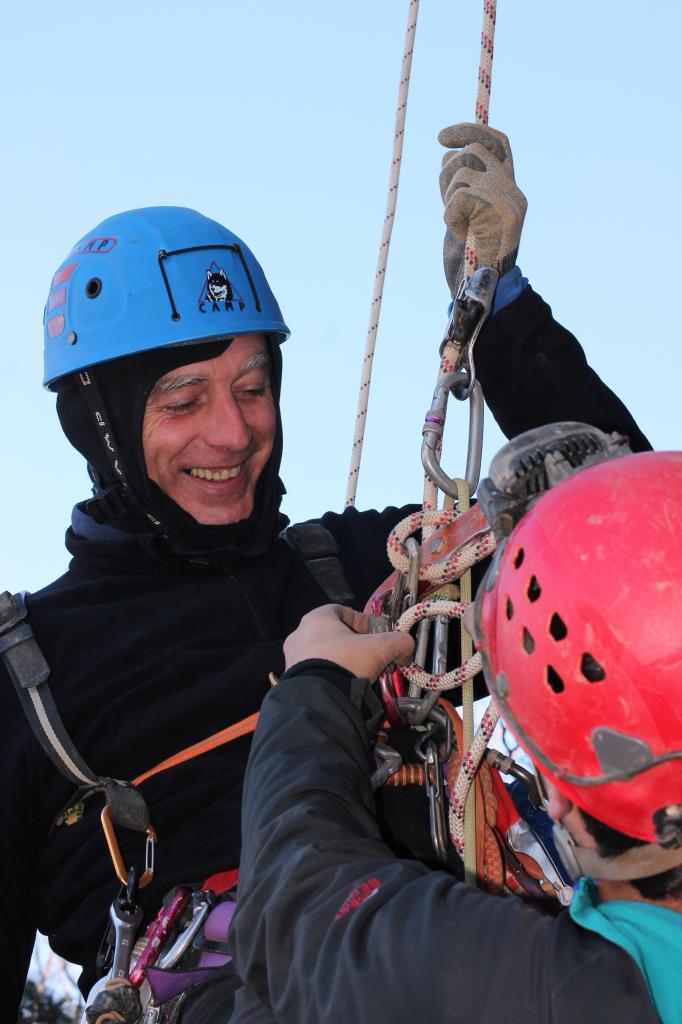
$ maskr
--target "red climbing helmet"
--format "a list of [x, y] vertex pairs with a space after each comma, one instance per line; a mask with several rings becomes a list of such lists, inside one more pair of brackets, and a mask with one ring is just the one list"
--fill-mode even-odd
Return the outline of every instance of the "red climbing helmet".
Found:
[[[585, 461], [598, 463], [576, 472], [567, 459], [555, 487], [550, 479], [539, 486], [537, 470], [555, 472], [561, 459], [543, 449], [528, 480], [528, 445], [515, 475], [505, 463], [506, 491], [489, 478], [482, 487], [482, 501], [502, 542], [475, 602], [477, 645], [482, 652], [487, 683], [502, 715], [535, 765], [576, 805], [619, 832], [666, 847], [682, 846], [682, 452], [627, 454], [622, 439], [601, 437], [614, 450]], [[512, 493], [523, 475], [526, 494], [514, 503]]]

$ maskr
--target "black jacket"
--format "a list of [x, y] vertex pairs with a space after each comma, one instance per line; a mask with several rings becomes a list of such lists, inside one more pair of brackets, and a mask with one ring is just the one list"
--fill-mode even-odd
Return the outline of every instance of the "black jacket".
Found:
[[[281, 541], [266, 553], [237, 563], [228, 576], [219, 566], [199, 565], [166, 551], [147, 536], [95, 528], [90, 519], [81, 517], [77, 535], [69, 530], [66, 543], [74, 558], [64, 576], [28, 600], [31, 620], [52, 671], [50, 682], [65, 724], [86, 760], [97, 773], [130, 780], [175, 752], [256, 711], [269, 688], [268, 673], [282, 671], [282, 641], [305, 612], [327, 600], [308, 572]], [[100, 803], [92, 799], [80, 824], [52, 829], [52, 821], [73, 794], [70, 785], [56, 771], [31, 734], [4, 668], [0, 663], [0, 748], [3, 766], [0, 784], [0, 946], [3, 1004], [11, 1017], [19, 1003], [36, 928], [48, 934], [54, 949], [69, 960], [86, 965], [83, 988], [92, 982], [93, 961], [117, 885], [99, 825]], [[552, 320], [550, 309], [529, 289], [485, 326], [476, 356], [483, 389], [503, 429], [511, 434], [556, 418], [584, 419], [607, 430], [622, 429], [640, 446], [648, 446], [627, 411], [588, 367], [578, 342]], [[169, 886], [236, 866], [240, 845], [240, 807], [243, 775], [250, 743], [247, 737], [149, 780], [142, 786], [159, 837], [156, 879], [141, 895], [146, 911], [153, 914]], [[386, 534], [403, 513], [391, 508], [384, 513], [351, 511], [322, 519], [338, 540], [344, 570], [361, 606], [390, 570], [385, 554]], [[427, 840], [419, 801], [419, 836], [391, 834], [397, 850], [422, 855]], [[140, 839], [122, 836], [124, 854], [139, 858]], [[383, 800], [397, 800], [402, 794], [394, 791]]]
[[620, 948], [574, 924], [568, 913], [550, 919], [513, 898], [492, 897], [469, 889], [449, 875], [412, 860], [397, 859], [381, 840], [368, 780], [369, 744], [364, 721], [372, 715], [374, 695], [365, 680], [352, 680], [348, 672], [316, 669], [283, 680], [265, 699], [245, 779], [239, 902], [229, 937], [236, 966], [252, 997], [272, 1009], [238, 1019], [289, 1022], [390, 1021], [397, 1024], [426, 1020], [464, 1024], [498, 1024], [503, 1020], [533, 1024], [602, 1024], [613, 1021], [651, 1024], [658, 1020], [638, 965]]

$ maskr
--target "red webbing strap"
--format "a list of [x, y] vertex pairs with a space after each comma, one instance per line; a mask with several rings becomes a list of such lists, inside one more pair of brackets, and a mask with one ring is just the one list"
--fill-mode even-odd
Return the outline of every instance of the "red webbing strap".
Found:
[[259, 713], [254, 713], [246, 718], [178, 752], [132, 780], [132, 786], [138, 786], [151, 777], [237, 739], [254, 731], [259, 717]]
[[219, 895], [229, 891], [237, 885], [239, 873], [239, 868], [229, 870], [215, 873], [208, 878], [202, 885], [202, 890], [211, 890], [214, 894]]

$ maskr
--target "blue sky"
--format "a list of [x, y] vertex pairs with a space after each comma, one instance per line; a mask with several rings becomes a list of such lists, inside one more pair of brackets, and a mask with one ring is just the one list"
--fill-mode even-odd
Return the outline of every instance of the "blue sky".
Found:
[[[88, 492], [84, 463], [61, 436], [51, 396], [41, 391], [42, 309], [52, 274], [75, 241], [107, 215], [140, 205], [190, 205], [228, 225], [246, 240], [261, 260], [293, 333], [285, 348], [284, 398], [286, 511], [296, 521], [342, 506], [378, 243], [383, 219], [407, 3], [390, 0], [335, 5], [303, 0], [212, 4], [193, 9], [185, 2], [50, 5], [40, 0], [27, 13], [15, 6], [5, 11], [0, 86], [5, 161], [0, 199], [5, 254], [2, 280], [3, 339], [0, 348], [0, 433], [6, 485], [1, 510], [0, 582], [3, 588], [36, 590], [66, 568], [63, 534], [72, 504]], [[510, 134], [519, 182], [530, 203], [518, 262], [561, 321], [578, 335], [596, 369], [624, 399], [656, 447], [676, 447], [680, 357], [674, 318], [680, 223], [680, 7], [670, 0], [657, 4], [655, 21], [641, 5], [499, 0], [490, 123]], [[448, 298], [440, 262], [442, 224], [437, 179], [441, 153], [435, 137], [442, 126], [473, 117], [481, 15], [480, 0], [422, 0], [415, 49], [400, 199], [388, 271], [358, 502], [363, 507], [420, 500], [420, 427], [432, 392]], [[452, 408], [443, 462], [454, 473], [463, 470], [466, 426], [462, 408]], [[489, 417], [485, 451], [488, 459], [502, 440]]]

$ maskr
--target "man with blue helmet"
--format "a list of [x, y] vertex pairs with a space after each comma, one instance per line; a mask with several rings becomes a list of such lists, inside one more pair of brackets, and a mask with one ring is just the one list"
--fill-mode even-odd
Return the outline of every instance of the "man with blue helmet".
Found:
[[[85, 967], [80, 985], [86, 992], [97, 977], [96, 955], [106, 913], [119, 888], [99, 830], [100, 801], [74, 797], [74, 771], [65, 779], [50, 764], [55, 738], [63, 744], [61, 761], [87, 767], [109, 797], [119, 779], [134, 780], [150, 811], [151, 822], [119, 811], [105, 821], [105, 836], [117, 867], [140, 863], [140, 831], [159, 838], [153, 877], [149, 862], [119, 899], [117, 926], [138, 904], [152, 929], [165, 893], [174, 908], [188, 881], [216, 894], [229, 885], [239, 857], [241, 787], [249, 746], [247, 730], [270, 686], [269, 674], [283, 670], [282, 643], [307, 611], [334, 598], [361, 606], [390, 570], [385, 551], [385, 537], [406, 510], [327, 513], [313, 539], [301, 533], [293, 546], [280, 538], [287, 521], [281, 514], [280, 345], [290, 334], [259, 264], [245, 244], [223, 226], [188, 209], [162, 207], [127, 212], [102, 222], [74, 247], [53, 277], [45, 313], [45, 384], [57, 393], [57, 411], [65, 434], [86, 459], [94, 486], [92, 497], [77, 505], [65, 540], [72, 557], [67, 574], [27, 600], [29, 618], [18, 601], [0, 608], [1, 740], [4, 759], [0, 809], [8, 826], [0, 839], [4, 997], [12, 1013], [18, 1004], [36, 928], [48, 934], [56, 951]], [[522, 333], [533, 352], [560, 340], [575, 356], [581, 375], [549, 418], [574, 416], [634, 435], [639, 431], [618, 400], [590, 376], [578, 344], [553, 322], [549, 308], [526, 290], [492, 318], [479, 339], [479, 374], [505, 430], [516, 432], [536, 400], [500, 387], [494, 358], [487, 358], [510, 333]], [[223, 947], [224, 931], [191, 962], [196, 972], [166, 999], [170, 960], [158, 961], [156, 1002], [180, 1000], [203, 1021], [228, 1012], [233, 984]], [[42, 751], [16, 698], [26, 705], [47, 681], [18, 667], [10, 651], [34, 651], [37, 639], [62, 725], [76, 746], [70, 747], [45, 701], [32, 700], [42, 711]], [[429, 857], [426, 826], [404, 842], [415, 855]], [[213, 734], [236, 723], [237, 738], [226, 742]], [[220, 968], [206, 981], [208, 954]], [[110, 969], [105, 947], [99, 970]], [[526, 392], [537, 384], [527, 373]]]
[[[28, 600], [30, 622], [49, 669], [49, 684], [62, 721], [75, 746], [62, 760], [82, 758], [94, 775], [139, 782], [159, 841], [153, 881], [134, 895], [148, 921], [154, 920], [165, 894], [187, 881], [203, 883], [236, 867], [239, 857], [241, 784], [250, 740], [242, 735], [161, 772], [158, 765], [214, 735], [218, 727], [248, 725], [270, 686], [268, 673], [282, 671], [282, 641], [306, 611], [329, 600], [330, 583], [344, 599], [363, 602], [389, 571], [384, 538], [400, 516], [398, 510], [325, 516], [322, 547], [309, 562], [279, 537], [287, 522], [280, 512], [282, 431], [279, 412], [280, 346], [289, 333], [259, 264], [244, 243], [220, 225], [189, 209], [159, 208], [127, 212], [103, 222], [76, 245], [53, 277], [45, 314], [46, 385], [57, 392], [57, 412], [66, 435], [87, 460], [95, 493], [75, 508], [66, 542], [73, 559], [65, 576]], [[4, 836], [2, 861], [8, 980], [5, 989], [18, 1001], [36, 926], [49, 936], [57, 951], [86, 967], [80, 985], [87, 992], [97, 976], [95, 960], [108, 907], [119, 888], [98, 827], [101, 801], [74, 798], [74, 783], [56, 772], [36, 743], [9, 684], [5, 687], [2, 730], [7, 778], [26, 777], [32, 809], [14, 784], [3, 789], [3, 811], [8, 821], [23, 823], [19, 833]], [[124, 865], [139, 860], [144, 843], [135, 832], [117, 826], [114, 831]], [[322, 587], [313, 574], [316, 560], [328, 568], [332, 553], [324, 545], [339, 545], [344, 575]], [[213, 949], [210, 955], [225, 964], [225, 954]], [[228, 882], [211, 880], [213, 892]]]

